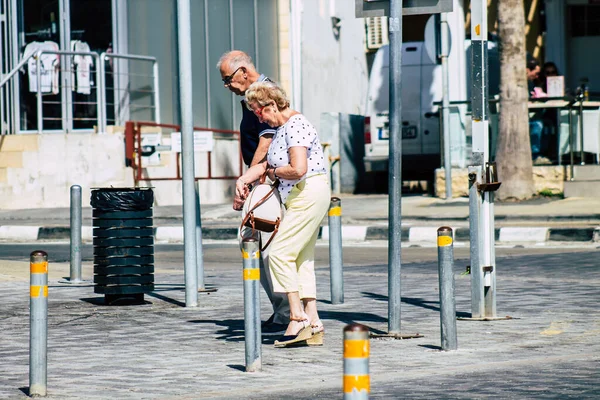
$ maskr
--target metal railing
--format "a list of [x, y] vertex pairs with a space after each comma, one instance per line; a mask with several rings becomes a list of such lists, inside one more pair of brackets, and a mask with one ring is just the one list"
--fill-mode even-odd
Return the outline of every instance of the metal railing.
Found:
[[[127, 119], [120, 119], [121, 110], [139, 109], [151, 109], [153, 122], [160, 123], [159, 71], [156, 57], [125, 54], [89, 52], [60, 51], [42, 50], [30, 54], [25, 57], [9, 72], [1, 77], [0, 86], [0, 122], [1, 126], [0, 135], [4, 134], [30, 132], [41, 133], [54, 130], [44, 126], [44, 121], [61, 121], [60, 129], [65, 132], [92, 130], [92, 127], [73, 129], [73, 122], [78, 121], [85, 125], [86, 122], [96, 122], [97, 132], [105, 134], [108, 120], [115, 125], [124, 125]], [[18, 102], [20, 98], [12, 99], [7, 90], [11, 81], [19, 78], [18, 74], [20, 70], [28, 64], [33, 57], [36, 61], [36, 67], [35, 76], [37, 80], [35, 93], [36, 99], [35, 103], [36, 119], [30, 121], [30, 128], [22, 129], [21, 122], [22, 115], [12, 119], [11, 102]], [[93, 57], [95, 65], [95, 70], [90, 67], [89, 74], [95, 76], [95, 86], [90, 82], [90, 89], [96, 89], [96, 101], [79, 100], [73, 101], [73, 85], [72, 74], [77, 72], [71, 61], [72, 56]], [[56, 95], [60, 94], [60, 101], [54, 100], [44, 101], [44, 95], [42, 81], [42, 55], [53, 54], [60, 57], [58, 71], [52, 72], [58, 74], [55, 78], [60, 81]], [[147, 62], [152, 64], [152, 75], [133, 72], [107, 71], [106, 62], [112, 59]], [[116, 76], [127, 76], [127, 80], [142, 77], [151, 77], [151, 90], [140, 89], [134, 90], [129, 87], [129, 82], [125, 87], [115, 86], [111, 88], [106, 87], [106, 75], [113, 75], [113, 82]], [[136, 105], [131, 101], [125, 104], [117, 100], [107, 105], [107, 89], [113, 89], [113, 99], [120, 97], [115, 93], [122, 92], [127, 92], [126, 98], [131, 99], [131, 94], [137, 92], [152, 93], [152, 106]], [[78, 113], [77, 107], [88, 107], [95, 104], [96, 116], [90, 116], [83, 112], [83, 116], [79, 117], [73, 115]], [[44, 116], [44, 105], [60, 105], [60, 115]], [[115, 114], [114, 118], [108, 118], [108, 105], [114, 106]], [[19, 90], [27, 90], [21, 84]]]
[[[130, 103], [131, 94], [136, 92], [147, 93], [151, 93], [153, 97], [153, 104], [150, 106], [137, 106], [137, 110], [145, 108], [154, 110], [154, 122], [161, 123], [160, 112], [159, 79], [159, 74], [158, 63], [155, 57], [125, 54], [107, 53], [105, 52], [100, 54], [100, 61], [101, 75], [102, 79], [101, 84], [104, 89], [113, 89], [113, 103], [107, 105], [114, 106], [114, 117], [112, 120], [114, 125], [122, 125], [128, 120], [129, 110], [136, 106]], [[122, 69], [129, 71], [120, 64], [110, 73], [113, 77], [113, 88], [106, 88], [106, 61], [111, 59], [148, 62], [152, 64], [152, 75], [142, 74], [138, 73], [134, 74], [127, 72], [121, 72]], [[153, 88], [149, 92], [141, 89], [131, 89], [129, 81], [123, 86], [121, 77], [126, 76], [128, 80], [133, 76], [138, 77], [152, 77], [152, 82]], [[126, 104], [122, 104], [121, 99], [130, 99]], [[122, 97], [120, 92], [124, 92]], [[125, 112], [122, 111], [125, 107]]]
[[14, 121], [12, 116], [7, 120], [5, 120], [6, 114], [12, 114], [10, 111], [10, 104], [6, 107], [8, 112], [5, 114], [5, 98], [7, 99], [6, 103], [10, 103], [9, 97], [5, 91], [6, 86], [19, 71], [22, 68], [27, 64], [32, 57], [37, 56], [34, 52], [25, 57], [9, 72], [4, 76], [0, 82], [0, 123], [2, 127], [0, 131], [0, 136], [6, 132], [9, 133], [15, 130], [19, 130], [19, 124], [17, 117]]
[[[104, 131], [103, 120], [105, 124], [104, 110], [106, 109], [103, 102], [103, 93], [102, 86], [98, 84], [101, 79], [101, 71], [98, 67], [99, 55], [94, 52], [51, 51], [44, 50], [36, 53], [37, 102], [37, 131], [40, 135], [43, 131], [43, 111], [41, 61], [42, 55], [47, 54], [52, 54], [66, 56], [89, 56], [95, 59], [96, 67], [95, 73], [96, 77], [96, 89], [97, 93], [96, 110], [96, 118], [80, 117], [74, 117], [71, 115], [74, 106], [78, 104], [83, 105], [91, 104], [88, 102], [73, 102], [72, 97], [72, 90], [71, 73], [75, 72], [72, 68], [70, 58], [62, 58], [67, 60], [65, 63], [68, 69], [60, 68], [62, 86], [60, 92], [62, 97], [61, 102], [61, 111], [62, 129], [68, 132], [73, 131], [72, 124], [74, 120], [96, 120], [99, 128], [100, 133]], [[58, 119], [56, 118], [45, 118], [48, 119]]]
[[[164, 129], [181, 132], [181, 125], [168, 124], [140, 121], [127, 121], [125, 125], [125, 154], [126, 166], [133, 168], [134, 185], [138, 187], [140, 181], [158, 181], [181, 180], [182, 174], [180, 165], [181, 157], [181, 152], [176, 152], [176, 165], [175, 176], [167, 177], [163, 176], [151, 177], [143, 177], [143, 171], [146, 167], [142, 165], [144, 153], [144, 147], [142, 143], [142, 127], [148, 127]], [[214, 176], [212, 168], [212, 151], [207, 151], [206, 166], [207, 176], [195, 177], [195, 180], [227, 180], [236, 179], [243, 174], [244, 165], [241, 152], [241, 146], [238, 142], [238, 170], [235, 175]], [[235, 140], [240, 141], [240, 131], [225, 130], [197, 127], [193, 127], [194, 131], [212, 132], [221, 136], [220, 140]], [[156, 146], [155, 151], [159, 151], [158, 148], [165, 147], [164, 151], [170, 151], [172, 146]], [[214, 138], [219, 141], [219, 136]]]

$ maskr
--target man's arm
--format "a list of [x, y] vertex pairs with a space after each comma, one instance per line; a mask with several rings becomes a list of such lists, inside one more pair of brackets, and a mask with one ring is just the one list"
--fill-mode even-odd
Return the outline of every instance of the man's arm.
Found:
[[251, 167], [265, 160], [268, 150], [273, 138], [273, 134], [265, 134], [260, 136], [258, 145], [251, 163]]

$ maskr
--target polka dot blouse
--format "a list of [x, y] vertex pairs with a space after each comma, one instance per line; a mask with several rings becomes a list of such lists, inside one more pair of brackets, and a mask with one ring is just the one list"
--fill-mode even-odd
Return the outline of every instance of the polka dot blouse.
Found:
[[290, 161], [288, 150], [291, 147], [299, 146], [307, 148], [307, 173], [299, 179], [295, 180], [291, 180], [280, 178], [279, 193], [284, 204], [294, 185], [310, 176], [327, 173], [327, 168], [322, 147], [315, 128], [302, 114], [296, 114], [289, 119], [285, 124], [278, 128], [268, 150], [267, 159], [269, 166], [277, 168], [289, 165]]

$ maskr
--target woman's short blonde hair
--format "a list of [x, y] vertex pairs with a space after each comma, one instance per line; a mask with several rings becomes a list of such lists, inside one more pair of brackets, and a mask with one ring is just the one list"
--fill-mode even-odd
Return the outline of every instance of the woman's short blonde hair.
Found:
[[254, 82], [246, 91], [245, 96], [247, 104], [255, 103], [261, 106], [265, 106], [271, 103], [275, 103], [280, 111], [289, 107], [289, 100], [284, 90], [274, 82], [266, 81]]

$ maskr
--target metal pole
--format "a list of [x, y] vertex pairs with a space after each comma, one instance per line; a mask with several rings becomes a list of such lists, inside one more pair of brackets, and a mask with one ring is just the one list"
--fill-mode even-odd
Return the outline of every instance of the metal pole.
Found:
[[46, 252], [42, 251], [33, 251], [30, 256], [30, 334], [29, 369], [29, 396], [46, 396], [47, 390], [47, 329], [48, 325], [47, 321], [48, 311], [48, 256]]
[[402, 179], [401, 174], [401, 95], [402, 30], [402, 0], [390, 0], [389, 37], [390, 44], [389, 49], [389, 83], [390, 124], [389, 153], [389, 227], [388, 262], [388, 333], [400, 333], [401, 317], [401, 190]]
[[572, 114], [573, 112], [572, 107], [572, 103], [569, 103], [569, 114], [568, 118], [569, 128], [569, 139], [570, 161], [570, 180], [573, 181], [574, 179], [574, 140], [573, 135]]
[[195, 236], [197, 253], [196, 254], [196, 261], [198, 284], [198, 290], [201, 291], [205, 290], [205, 280], [203, 258], [202, 234], [201, 213], [200, 190], [200, 182], [196, 180], [195, 185], [195, 193], [196, 217]]
[[41, 80], [41, 53], [40, 51], [36, 57], [36, 64], [37, 86], [37, 124], [38, 134], [42, 134], [43, 128], [43, 108], [42, 103]]
[[452, 200], [452, 180], [451, 153], [450, 149], [451, 143], [449, 124], [449, 68], [448, 64], [449, 50], [449, 27], [447, 17], [447, 13], [441, 13], [440, 19], [441, 37], [441, 47], [442, 83], [442, 121], [443, 131], [444, 153], [445, 184], [446, 196], [446, 200]]
[[81, 282], [82, 277], [81, 266], [82, 229], [82, 190], [80, 185], [72, 185], [70, 193], [70, 273], [70, 282]]
[[[25, 44], [25, 36], [24, 31], [19, 35], [19, 27], [24, 27], [24, 12], [18, 12], [18, 8], [23, 6], [22, 2], [20, 6], [14, 1], [8, 2], [11, 15], [10, 28], [10, 32], [8, 35], [10, 42], [6, 41], [5, 43], [11, 43], [12, 55], [11, 54], [12, 61], [9, 65], [13, 66], [18, 62], [20, 55], [20, 49], [22, 48], [19, 43]], [[12, 89], [12, 97], [10, 97], [12, 104], [13, 113], [12, 120], [13, 118], [12, 130], [9, 134], [17, 134], [21, 129], [20, 114], [21, 116], [20, 87], [20, 83], [19, 79], [14, 79], [11, 85]]]
[[155, 60], [153, 64], [153, 72], [154, 92], [154, 96], [155, 118], [155, 123], [161, 123], [160, 108], [160, 101], [159, 74], [159, 70], [158, 61]]
[[97, 104], [97, 115], [98, 133], [106, 133], [106, 120], [105, 89], [103, 76], [104, 74], [104, 70], [101, 59], [98, 55], [94, 55], [94, 59], [96, 63], [96, 82]]
[[261, 332], [260, 309], [260, 254], [258, 242], [253, 238], [245, 238], [242, 245], [244, 290], [244, 316], [245, 338], [245, 363], [247, 372], [256, 372], [261, 371], [262, 367], [261, 354]]
[[[73, 100], [72, 89], [71, 68], [72, 70], [71, 56], [67, 54], [59, 55], [61, 69], [61, 83], [62, 87], [60, 88], [61, 96], [62, 120], [62, 129], [67, 132], [72, 132], [73, 128]], [[70, 52], [71, 48], [70, 44], [71, 40], [70, 13], [70, 0], [59, 0], [59, 15], [60, 45], [60, 51]]]
[[484, 303], [483, 274], [480, 261], [481, 243], [479, 230], [480, 226], [480, 210], [481, 198], [478, 192], [478, 186], [482, 181], [482, 170], [481, 166], [471, 166], [468, 168], [469, 178], [469, 224], [470, 246], [470, 265], [471, 287], [471, 318], [482, 318], [484, 315]]
[[328, 214], [329, 236], [330, 279], [331, 300], [332, 304], [340, 304], [344, 303], [343, 261], [342, 258], [342, 252], [341, 211], [341, 200], [336, 197], [332, 197]]
[[579, 102], [579, 125], [580, 147], [580, 165], [585, 165], [584, 143], [584, 135], [583, 114], [583, 91]]
[[[103, 131], [106, 132], [107, 122], [107, 116], [108, 112], [107, 108], [106, 91], [106, 73], [105, 64], [107, 59], [106, 57], [106, 53], [100, 53], [98, 69], [99, 71], [98, 90], [102, 92], [103, 120], [99, 124], [103, 127]], [[113, 86], [114, 88], [114, 81]]]
[[440, 227], [437, 232], [439, 283], [440, 313], [441, 346], [442, 350], [457, 350], [457, 345], [456, 309], [455, 302], [455, 287], [454, 272], [453, 233], [451, 227]]
[[196, 207], [195, 202], [196, 198], [194, 186], [195, 179], [192, 95], [191, 29], [190, 24], [190, 0], [177, 0], [178, 42], [178, 58], [181, 122], [182, 154], [183, 214], [184, 222], [184, 254], [185, 288], [186, 307], [198, 307], [198, 288], [196, 242]]
[[363, 400], [368, 399], [370, 391], [370, 379], [369, 362], [370, 352], [369, 331], [366, 326], [359, 324], [352, 324], [346, 326], [343, 331], [344, 343], [343, 358], [343, 400]]
[[[489, 157], [489, 123], [488, 116], [489, 112], [488, 93], [488, 53], [487, 0], [477, 0], [472, 2], [472, 23], [471, 33], [473, 61], [472, 59], [472, 69], [473, 85], [471, 90], [472, 98], [473, 165], [488, 169]], [[480, 265], [484, 272], [485, 299], [485, 316], [495, 318], [495, 252], [493, 191], [482, 191], [481, 213], [479, 217]], [[482, 179], [488, 175], [482, 171]], [[477, 193], [478, 199], [481, 194]]]

